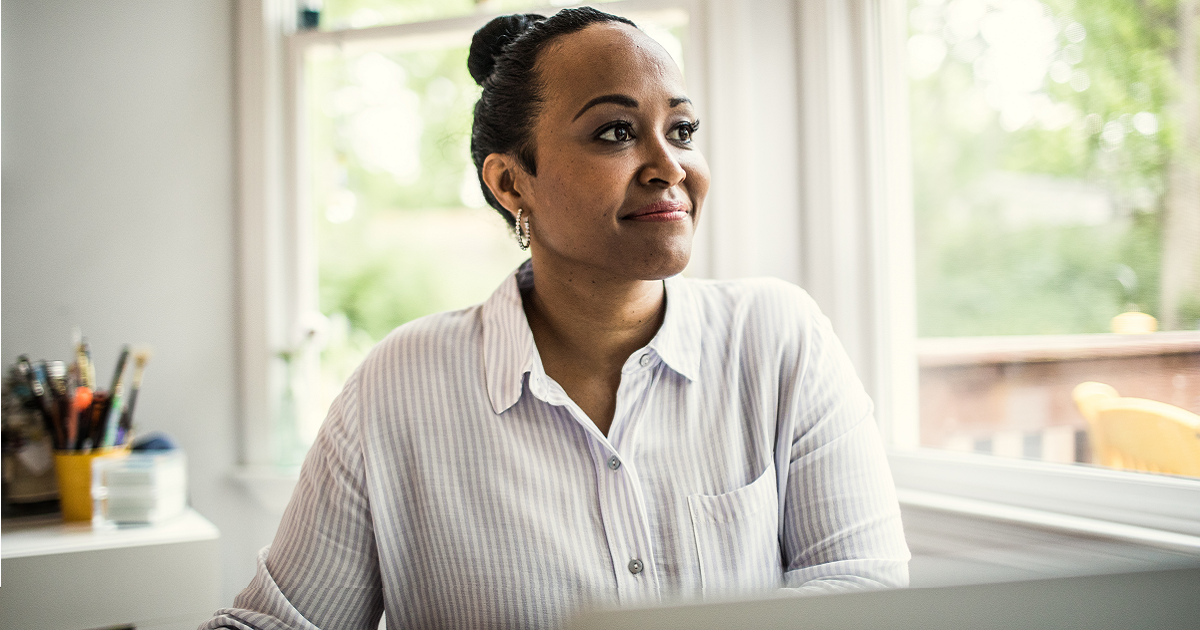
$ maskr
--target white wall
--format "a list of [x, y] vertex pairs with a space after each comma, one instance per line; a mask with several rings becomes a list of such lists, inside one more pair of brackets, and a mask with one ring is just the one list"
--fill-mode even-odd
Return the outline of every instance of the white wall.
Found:
[[101, 382], [109, 380], [121, 343], [149, 343], [155, 348], [136, 407], [139, 431], [163, 430], [175, 437], [189, 454], [192, 505], [222, 529], [223, 598], [227, 603], [252, 576], [254, 552], [273, 534], [273, 519], [260, 513], [228, 476], [237, 458], [237, 367], [233, 88], [233, 9], [231, 0], [60, 1], [6, 0], [2, 7], [2, 157], [2, 359], [7, 366], [20, 352], [35, 358], [68, 359], [72, 326], [79, 325], [91, 342]]

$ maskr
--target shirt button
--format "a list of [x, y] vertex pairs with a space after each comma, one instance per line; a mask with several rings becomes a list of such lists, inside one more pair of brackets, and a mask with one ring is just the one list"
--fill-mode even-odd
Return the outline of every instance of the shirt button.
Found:
[[647, 353], [642, 355], [639, 360], [639, 364], [643, 367], [645, 367], [649, 365], [651, 361], [651, 356]]
[[614, 455], [615, 456], [610, 457], [607, 463], [608, 467], [612, 470], [616, 470], [620, 468], [621, 462], [618, 457]]
[[630, 573], [636, 575], [642, 572], [644, 567], [642, 561], [636, 558], [630, 560], [628, 567]]

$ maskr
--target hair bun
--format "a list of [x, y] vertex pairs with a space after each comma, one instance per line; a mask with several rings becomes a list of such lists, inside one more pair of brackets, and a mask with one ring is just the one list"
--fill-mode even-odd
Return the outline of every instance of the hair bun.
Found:
[[469, 72], [479, 86], [489, 77], [505, 47], [538, 22], [545, 19], [541, 14], [514, 14], [497, 17], [474, 33], [467, 63]]

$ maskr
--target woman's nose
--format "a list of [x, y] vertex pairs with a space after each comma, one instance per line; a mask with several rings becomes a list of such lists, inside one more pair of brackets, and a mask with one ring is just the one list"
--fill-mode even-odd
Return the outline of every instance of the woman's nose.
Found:
[[664, 138], [648, 144], [648, 155], [639, 175], [639, 181], [644, 185], [656, 185], [668, 188], [677, 185], [685, 179], [686, 173], [676, 156], [673, 149]]

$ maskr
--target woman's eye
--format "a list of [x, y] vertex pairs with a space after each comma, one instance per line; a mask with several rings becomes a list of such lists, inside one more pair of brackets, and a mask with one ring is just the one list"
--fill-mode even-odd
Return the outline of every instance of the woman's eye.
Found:
[[696, 130], [697, 125], [694, 123], [682, 123], [671, 129], [667, 136], [668, 139], [685, 144], [691, 143], [693, 134]]
[[633, 134], [631, 128], [625, 124], [618, 124], [605, 129], [598, 137], [599, 139], [614, 142], [625, 142], [633, 139]]

